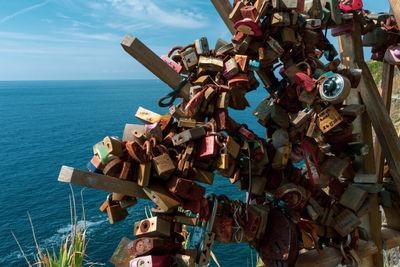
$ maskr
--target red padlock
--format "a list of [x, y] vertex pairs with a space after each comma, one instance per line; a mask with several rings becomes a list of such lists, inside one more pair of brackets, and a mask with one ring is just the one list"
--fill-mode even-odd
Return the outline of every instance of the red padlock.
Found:
[[218, 145], [216, 141], [216, 136], [213, 135], [202, 138], [199, 142], [197, 149], [196, 160], [204, 160], [215, 157], [217, 155], [218, 151]]
[[170, 192], [184, 199], [193, 200], [198, 200], [202, 199], [206, 191], [206, 189], [202, 186], [194, 182], [194, 181], [173, 176], [167, 183], [166, 186], [169, 192]]
[[342, 11], [346, 13], [347, 13], [358, 10], [363, 8], [363, 4], [362, 0], [353, 0], [351, 5], [343, 4], [345, 3], [339, 3], [339, 6]]

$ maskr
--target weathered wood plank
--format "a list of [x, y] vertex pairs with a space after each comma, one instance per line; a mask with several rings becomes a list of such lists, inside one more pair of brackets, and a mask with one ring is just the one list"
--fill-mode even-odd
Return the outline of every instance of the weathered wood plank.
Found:
[[[332, 247], [328, 247], [323, 250], [324, 253], [321, 256], [316, 250], [312, 250], [305, 253], [299, 255], [298, 259], [295, 266], [298, 267], [321, 266], [322, 267], [336, 267], [341, 261], [343, 257], [341, 253], [338, 249]], [[377, 248], [373, 242], [368, 242], [361, 240], [359, 248], [357, 252], [360, 258], [366, 258], [371, 256], [377, 252]]]
[[232, 34], [234, 35], [236, 31], [234, 28], [234, 23], [229, 19], [229, 15], [231, 12], [233, 8], [229, 1], [230, 0], [211, 0], [212, 3], [224, 22], [227, 27]]
[[144, 199], [148, 199], [147, 195], [144, 192], [135, 182], [127, 181], [112, 177], [104, 175], [89, 172], [75, 169], [76, 168], [66, 166], [62, 166], [58, 179], [58, 181], [73, 184], [105, 191], [118, 193], [129, 196], [142, 198]]
[[[393, 89], [394, 70], [394, 66], [385, 62], [383, 63], [382, 82], [381, 87], [379, 91], [381, 96], [382, 96], [383, 102], [386, 108], [388, 113], [390, 114], [392, 93]], [[375, 141], [375, 151], [376, 165], [376, 169], [377, 175], [379, 182], [383, 181], [384, 162], [385, 158], [382, 149], [382, 148], [377, 138]]]
[[[161, 80], [173, 89], [176, 89], [180, 83], [184, 78], [180, 75], [151, 50], [139, 40], [139, 39], [128, 34], [122, 41], [121, 44], [124, 50], [134, 58], [138, 61], [150, 71]], [[180, 94], [185, 100], [189, 100], [190, 92], [190, 85], [186, 84], [181, 90]]]
[[391, 6], [391, 10], [393, 13], [397, 22], [399, 23], [400, 21], [400, 1], [398, 0], [389, 0], [389, 2]]

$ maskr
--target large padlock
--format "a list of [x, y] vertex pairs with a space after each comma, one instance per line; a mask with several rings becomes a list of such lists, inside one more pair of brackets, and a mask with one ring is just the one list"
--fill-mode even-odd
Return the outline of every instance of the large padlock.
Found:
[[103, 142], [109, 154], [112, 154], [118, 157], [122, 157], [123, 155], [124, 144], [123, 143], [118, 137], [110, 137], [108, 136], [104, 138]]
[[331, 105], [319, 113], [318, 114], [317, 124], [320, 129], [324, 134], [328, 132], [340, 124], [343, 120], [342, 118], [334, 106]]
[[182, 61], [183, 64], [186, 70], [190, 71], [191, 70], [198, 64], [199, 60], [196, 53], [195, 49], [191, 48], [190, 48], [185, 51], [181, 53]]
[[178, 250], [182, 247], [181, 244], [173, 242], [171, 239], [164, 238], [146, 237], [141, 238], [137, 239], [128, 243], [127, 248], [128, 254], [135, 256], [140, 256], [152, 254], [152, 255], [167, 254]]
[[214, 58], [210, 57], [200, 56], [199, 61], [198, 63], [199, 67], [206, 69], [208, 71], [215, 71], [220, 72], [218, 71], [223, 71], [224, 67], [224, 63], [222, 59]]
[[244, 235], [247, 241], [252, 241], [256, 238], [261, 222], [262, 219], [259, 213], [250, 205], [247, 209], [247, 214], [244, 219], [244, 223], [243, 228]]
[[230, 58], [229, 60], [224, 63], [224, 70], [223, 75], [227, 80], [232, 79], [235, 75], [239, 73], [239, 67], [235, 58]]
[[135, 223], [134, 228], [134, 235], [137, 237], [170, 237], [171, 233], [171, 222], [160, 217], [156, 216], [146, 219], [145, 219]]
[[109, 222], [110, 224], [114, 224], [125, 219], [128, 215], [128, 214], [127, 210], [122, 208], [118, 202], [112, 200], [112, 194], [109, 194], [107, 198], [107, 206], [106, 210], [109, 218]]
[[225, 215], [221, 215], [223, 216], [216, 216], [215, 218], [213, 227], [212, 232], [215, 233], [215, 241], [225, 243], [230, 243], [231, 241], [233, 229], [232, 227], [233, 225], [233, 218], [229, 216]]
[[206, 191], [204, 187], [199, 185], [191, 180], [181, 178], [174, 176], [167, 182], [166, 186], [169, 192], [182, 198], [192, 200], [198, 200], [202, 199]]
[[357, 226], [361, 224], [361, 221], [354, 213], [347, 209], [345, 209], [333, 219], [333, 226], [336, 231], [343, 237], [347, 236], [348, 234], [354, 230]]
[[168, 151], [166, 147], [162, 145], [158, 145], [157, 147], [161, 154], [153, 157], [152, 162], [158, 176], [164, 180], [168, 180], [171, 175], [175, 172], [176, 168], [175, 163], [170, 156]]
[[164, 211], [167, 212], [176, 209], [179, 205], [180, 204], [179, 199], [172, 195], [167, 191], [163, 185], [154, 183], [155, 184], [152, 184], [147, 187], [143, 187], [143, 190], [145, 193], [149, 198], [151, 200], [159, 207]]
[[169, 255], [151, 255], [147, 256], [144, 256], [136, 258], [130, 261], [130, 263], [129, 267], [167, 267], [171, 266], [171, 256]]
[[135, 115], [135, 117], [144, 123], [148, 124], [152, 124], [158, 122], [161, 118], [163, 116], [152, 111], [146, 109], [142, 107], [139, 107]]
[[195, 43], [195, 47], [196, 51], [199, 56], [205, 56], [209, 54], [210, 50], [209, 51], [209, 46], [208, 41], [206, 37], [202, 37], [202, 38], [196, 40]]
[[359, 188], [350, 184], [342, 195], [339, 202], [342, 205], [350, 209], [355, 212], [357, 212], [363, 204], [369, 194], [366, 191]]
[[180, 133], [175, 135], [172, 140], [174, 146], [177, 146], [187, 142], [201, 138], [205, 136], [206, 136], [206, 131], [204, 127], [197, 127], [192, 129], [186, 130]]

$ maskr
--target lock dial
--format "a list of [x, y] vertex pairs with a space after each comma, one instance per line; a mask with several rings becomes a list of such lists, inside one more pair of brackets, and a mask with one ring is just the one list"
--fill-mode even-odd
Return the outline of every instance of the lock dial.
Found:
[[343, 102], [348, 96], [350, 92], [351, 88], [351, 84], [348, 78], [345, 77], [339, 74], [334, 74], [327, 76], [322, 83], [319, 88], [319, 92], [322, 99], [322, 100], [335, 104]]

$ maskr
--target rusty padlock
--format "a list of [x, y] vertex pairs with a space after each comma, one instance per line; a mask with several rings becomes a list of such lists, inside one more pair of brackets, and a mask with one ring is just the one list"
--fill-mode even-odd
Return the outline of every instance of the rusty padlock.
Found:
[[122, 208], [118, 202], [112, 200], [112, 194], [109, 194], [107, 197], [107, 206], [106, 211], [108, 215], [110, 224], [114, 224], [125, 219], [128, 215], [128, 214], [127, 210]]

